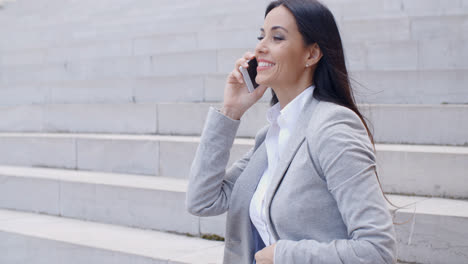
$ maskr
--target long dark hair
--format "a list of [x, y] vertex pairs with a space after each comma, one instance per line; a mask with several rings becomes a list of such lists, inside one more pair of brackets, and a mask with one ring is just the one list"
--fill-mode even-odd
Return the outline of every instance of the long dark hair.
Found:
[[[323, 56], [318, 63], [314, 75], [314, 81], [315, 87], [313, 96], [317, 99], [335, 103], [348, 108], [355, 112], [362, 121], [368, 133], [370, 140], [374, 145], [374, 139], [363, 116], [358, 109], [354, 98], [346, 65], [342, 43], [338, 28], [333, 15], [328, 8], [316, 0], [278, 0], [270, 3], [266, 9], [265, 16], [272, 10], [281, 5], [287, 8], [292, 13], [295, 18], [299, 31], [303, 37], [304, 43], [307, 46], [317, 43], [322, 52]], [[273, 90], [272, 93], [271, 105], [277, 104], [278, 99]]]
[[[317, 43], [322, 52], [323, 56], [318, 63], [314, 73], [314, 80], [315, 87], [313, 95], [317, 99], [337, 104], [348, 108], [358, 115], [365, 127], [375, 152], [375, 145], [373, 136], [364, 117], [360, 112], [356, 104], [352, 89], [348, 72], [346, 67], [343, 46], [337, 25], [333, 15], [329, 9], [317, 0], [278, 0], [270, 3], [265, 12], [265, 18], [270, 11], [279, 6], [284, 6], [292, 13], [295, 18], [299, 31], [303, 37], [304, 43], [307, 46]], [[279, 100], [272, 89], [272, 94], [271, 105], [276, 104]], [[380, 187], [383, 192], [377, 171], [375, 171]], [[384, 193], [385, 199], [394, 206], [400, 208], [389, 201]]]

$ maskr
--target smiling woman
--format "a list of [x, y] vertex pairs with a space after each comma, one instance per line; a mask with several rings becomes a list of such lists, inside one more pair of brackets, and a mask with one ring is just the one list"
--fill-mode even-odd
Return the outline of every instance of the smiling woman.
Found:
[[257, 70], [265, 70], [258, 73], [256, 80], [258, 84], [263, 84], [269, 87], [274, 87], [274, 93], [278, 95], [283, 99], [282, 107], [284, 107], [299, 93], [306, 87], [312, 86], [313, 74], [316, 64], [322, 56], [320, 49], [317, 44], [311, 45], [306, 45], [300, 33], [293, 14], [283, 5], [279, 5], [277, 8], [271, 9], [265, 19], [264, 26], [261, 30], [260, 41], [255, 50], [255, 56], [259, 62], [263, 61], [267, 61], [273, 64], [273, 66]]
[[[375, 156], [372, 136], [355, 104], [345, 63], [341, 39], [333, 15], [326, 7], [316, 0], [283, 0], [273, 2], [268, 6], [255, 53], [247, 53], [237, 61], [226, 82], [223, 107], [220, 111], [210, 108], [197, 152], [191, 168], [189, 186], [187, 194], [187, 208], [193, 214], [203, 216], [218, 215], [228, 211], [224, 263], [255, 263], [259, 264], [308, 263], [395, 263], [395, 235], [392, 220], [377, 178]], [[242, 115], [263, 96], [268, 86], [273, 90], [273, 96], [267, 119], [270, 124], [257, 133], [254, 147], [230, 168], [226, 170], [229, 155]], [[260, 86], [249, 94], [238, 67], [248, 67], [247, 61], [255, 57], [258, 62], [256, 81]]]

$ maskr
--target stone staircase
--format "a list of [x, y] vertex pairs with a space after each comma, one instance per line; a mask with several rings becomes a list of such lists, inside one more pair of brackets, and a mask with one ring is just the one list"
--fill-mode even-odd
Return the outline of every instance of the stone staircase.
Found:
[[[201, 218], [186, 213], [184, 204], [188, 173], [195, 152], [208, 108], [221, 105], [225, 78], [237, 57], [254, 48], [267, 1], [227, 0], [145, 0], [141, 1], [121, 0], [18, 0], [5, 2], [0, 10], [0, 175], [0, 248], [7, 248], [7, 254], [0, 254], [1, 263], [222, 263], [223, 242], [201, 239], [202, 236], [224, 236], [225, 216]], [[403, 263], [468, 263], [468, 31], [468, 0], [323, 0], [333, 11], [339, 23], [359, 105], [372, 124], [375, 135], [380, 179], [390, 201], [404, 207], [395, 213], [396, 226], [398, 238], [398, 259]], [[244, 116], [232, 150], [230, 164], [252, 147], [255, 132], [265, 125], [269, 98], [268, 94]]]

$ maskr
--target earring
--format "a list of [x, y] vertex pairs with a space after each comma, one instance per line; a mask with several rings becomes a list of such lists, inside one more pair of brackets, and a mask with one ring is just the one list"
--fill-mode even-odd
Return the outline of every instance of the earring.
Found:
[[309, 67], [311, 65], [307, 64], [306, 63], [306, 67]]

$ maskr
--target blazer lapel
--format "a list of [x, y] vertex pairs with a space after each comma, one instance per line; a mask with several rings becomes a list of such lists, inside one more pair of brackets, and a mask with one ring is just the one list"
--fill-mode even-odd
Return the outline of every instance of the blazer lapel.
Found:
[[267, 162], [268, 162], [265, 142], [263, 142], [257, 149], [254, 154], [251, 158], [248, 166], [245, 173], [244, 172], [245, 177], [240, 178], [241, 182], [240, 181], [241, 185], [244, 196], [249, 202], [255, 191], [258, 183], [266, 167]]
[[262, 176], [267, 164], [267, 155], [265, 143], [264, 141], [257, 149], [251, 158], [247, 166], [244, 171], [241, 175], [236, 182], [237, 189], [238, 187], [237, 193], [242, 195], [236, 196], [237, 202], [232, 204], [233, 207], [229, 209], [233, 213], [241, 215], [247, 214], [248, 215], [250, 203], [259, 181]]
[[243, 175], [237, 179], [236, 185], [239, 185], [240, 192], [243, 193], [242, 197], [249, 201], [256, 189], [258, 183], [266, 167], [267, 161], [268, 163], [265, 141], [266, 134], [269, 128], [270, 127], [265, 127], [259, 132], [259, 136], [255, 139], [260, 141], [262, 141], [251, 157], [245, 170], [242, 174]]
[[226, 238], [230, 238], [226, 241], [225, 262], [232, 263], [252, 263], [255, 252], [253, 252], [255, 247], [252, 232], [252, 225], [249, 213], [251, 199], [256, 189], [258, 183], [265, 169], [267, 162], [267, 156], [265, 144], [263, 141], [253, 154], [243, 172], [236, 181], [235, 186], [231, 195], [231, 201], [226, 220], [227, 221]]
[[270, 212], [271, 207], [271, 203], [276, 192], [283, 178], [297, 151], [305, 139], [306, 131], [309, 121], [316, 106], [319, 101], [311, 96], [307, 101], [298, 119], [296, 129], [292, 133], [283, 153], [281, 153], [281, 157], [276, 169], [273, 175], [272, 180], [267, 190], [266, 195], [266, 206], [268, 226], [270, 230], [276, 239], [277, 240], [279, 239], [275, 229], [273, 229]]

